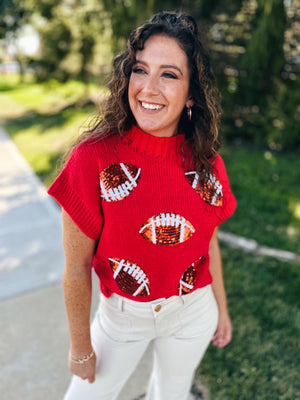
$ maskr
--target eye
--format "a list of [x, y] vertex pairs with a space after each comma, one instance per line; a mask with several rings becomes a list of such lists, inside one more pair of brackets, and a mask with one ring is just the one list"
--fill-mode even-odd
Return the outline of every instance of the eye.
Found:
[[164, 72], [162, 75], [162, 76], [167, 78], [170, 79], [178, 79], [176, 75], [172, 73], [168, 72]]
[[133, 73], [138, 74], [143, 74], [147, 72], [143, 69], [144, 68], [139, 67], [134, 67], [132, 71]]

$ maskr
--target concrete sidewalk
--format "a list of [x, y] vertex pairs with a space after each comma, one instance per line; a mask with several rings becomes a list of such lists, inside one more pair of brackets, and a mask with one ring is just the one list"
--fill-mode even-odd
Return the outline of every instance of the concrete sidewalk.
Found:
[[[68, 337], [67, 324], [63, 300], [61, 282], [64, 259], [61, 243], [61, 222], [59, 209], [53, 200], [48, 196], [44, 187], [5, 132], [0, 127], [0, 313], [1, 319], [0, 342], [0, 392], [6, 400], [61, 400], [71, 377], [67, 369]], [[138, 400], [144, 398], [152, 362], [151, 348], [149, 348], [133, 376], [124, 389], [118, 400]], [[93, 307], [94, 312], [98, 299], [98, 283], [94, 276]], [[191, 395], [190, 400], [195, 398]]]

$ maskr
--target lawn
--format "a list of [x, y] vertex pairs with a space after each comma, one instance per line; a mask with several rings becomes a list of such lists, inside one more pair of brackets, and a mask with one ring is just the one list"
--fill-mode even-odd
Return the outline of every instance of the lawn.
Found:
[[65, 84], [61, 84], [55, 81], [51, 81], [43, 84], [27, 83], [15, 85], [15, 80], [11, 77], [4, 79], [0, 80], [0, 121], [30, 164], [35, 171], [48, 187], [57, 173], [59, 166], [59, 161], [70, 143], [76, 139], [82, 129], [88, 126], [95, 115], [97, 108], [92, 104], [81, 105], [82, 100], [86, 99], [87, 93], [93, 99], [103, 96], [107, 91], [103, 88], [99, 88], [94, 84], [87, 87], [78, 81], [71, 81]]
[[89, 116], [94, 111], [95, 107], [91, 106], [87, 106], [80, 108], [68, 108], [58, 112], [42, 113], [35, 111], [26, 112], [25, 114], [16, 118], [9, 119], [4, 122], [4, 127], [13, 139], [15, 143], [36, 172], [43, 181], [46, 186], [50, 185], [56, 175], [59, 168], [60, 160], [70, 143], [75, 140], [83, 126], [88, 125]]
[[212, 399], [217, 400], [300, 400], [300, 383], [299, 376], [300, 354], [299, 349], [300, 341], [300, 299], [299, 295], [300, 279], [300, 269], [299, 265], [288, 264], [271, 258], [264, 258], [252, 255], [244, 254], [239, 250], [222, 245], [222, 249], [224, 268], [224, 275], [227, 288], [228, 302], [233, 324], [233, 340], [225, 349], [217, 349], [211, 346], [198, 370], [198, 378], [210, 391]]
[[[244, 253], [240, 250], [229, 248], [221, 242], [224, 265], [224, 273], [230, 310], [234, 327], [233, 342], [226, 348], [221, 350], [210, 347], [199, 369], [198, 377], [209, 389], [214, 400], [300, 400], [300, 385], [296, 367], [299, 363], [300, 312], [299, 303], [300, 266]], [[222, 226], [223, 230], [254, 239], [261, 244], [299, 253], [300, 233], [300, 158], [298, 153], [276, 152], [250, 145], [226, 144], [221, 150], [231, 182], [232, 189], [238, 199], [238, 207], [235, 215]], [[56, 175], [60, 158], [69, 144], [90, 121], [97, 108], [92, 105], [79, 106], [78, 102], [86, 93], [86, 88], [79, 82], [69, 82], [66, 86], [53, 82], [46, 84], [23, 84], [16, 86], [12, 80], [0, 81], [0, 118], [3, 125], [47, 187]], [[89, 90], [95, 96], [106, 94], [105, 89], [92, 86]]]
[[276, 152], [248, 145], [240, 146], [230, 145], [221, 150], [230, 178], [232, 189], [238, 200], [238, 207], [234, 217], [224, 224], [223, 229], [256, 240], [261, 244], [300, 253], [300, 158], [298, 152]]

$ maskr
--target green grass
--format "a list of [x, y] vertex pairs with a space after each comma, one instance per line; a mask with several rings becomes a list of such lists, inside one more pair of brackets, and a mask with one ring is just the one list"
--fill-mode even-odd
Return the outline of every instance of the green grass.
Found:
[[42, 114], [35, 112], [27, 113], [23, 116], [9, 120], [4, 123], [4, 127], [9, 133], [20, 150], [36, 172], [48, 187], [57, 173], [61, 158], [69, 145], [78, 135], [81, 127], [88, 125], [89, 116], [95, 111], [95, 107], [91, 106], [87, 106], [80, 109], [76, 109], [70, 108], [57, 113], [47, 114]]
[[211, 346], [198, 370], [198, 379], [208, 387], [214, 400], [300, 400], [300, 385], [298, 369], [300, 364], [300, 313], [299, 309], [300, 303], [299, 291], [300, 279], [300, 271], [299, 266], [281, 262], [271, 258], [266, 258], [245, 254], [238, 250], [234, 250], [222, 245], [225, 278], [230, 312], [232, 317], [234, 333], [232, 343], [223, 349], [217, 349]]
[[57, 173], [60, 159], [69, 145], [78, 135], [81, 129], [88, 126], [96, 111], [96, 107], [92, 105], [79, 106], [77, 105], [88, 96], [98, 97], [105, 94], [105, 89], [91, 85], [88, 89], [79, 81], [71, 81], [65, 84], [61, 84], [55, 81], [51, 81], [43, 84], [31, 83], [15, 84], [16, 79], [11, 76], [0, 82], [0, 118], [4, 127], [13, 139], [15, 143], [36, 172], [48, 187]]
[[64, 84], [58, 82], [53, 80], [45, 83], [34, 83], [28, 82], [16, 84], [16, 77], [2, 77], [0, 79], [0, 118], [12, 118], [24, 115], [27, 111], [32, 110], [43, 113], [56, 112], [63, 107], [76, 102], [88, 95], [95, 96], [102, 94], [104, 91], [99, 88], [94, 84], [90, 84], [87, 88], [81, 81], [70, 81]]
[[222, 152], [231, 182], [232, 189], [238, 200], [238, 206], [234, 217], [225, 223], [222, 229], [244, 236], [252, 238], [265, 245], [300, 253], [300, 165], [299, 153], [278, 153], [252, 146], [232, 146], [224, 147]]

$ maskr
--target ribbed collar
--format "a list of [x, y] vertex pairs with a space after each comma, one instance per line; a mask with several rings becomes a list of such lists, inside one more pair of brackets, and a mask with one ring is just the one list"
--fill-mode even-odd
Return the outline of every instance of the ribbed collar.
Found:
[[128, 144], [137, 151], [141, 152], [145, 154], [150, 155], [166, 157], [171, 157], [180, 155], [180, 146], [184, 143], [185, 137], [183, 133], [178, 134], [171, 137], [157, 137], [147, 133], [143, 131], [139, 128], [137, 126], [133, 126], [124, 136], [125, 141], [127, 139]]

